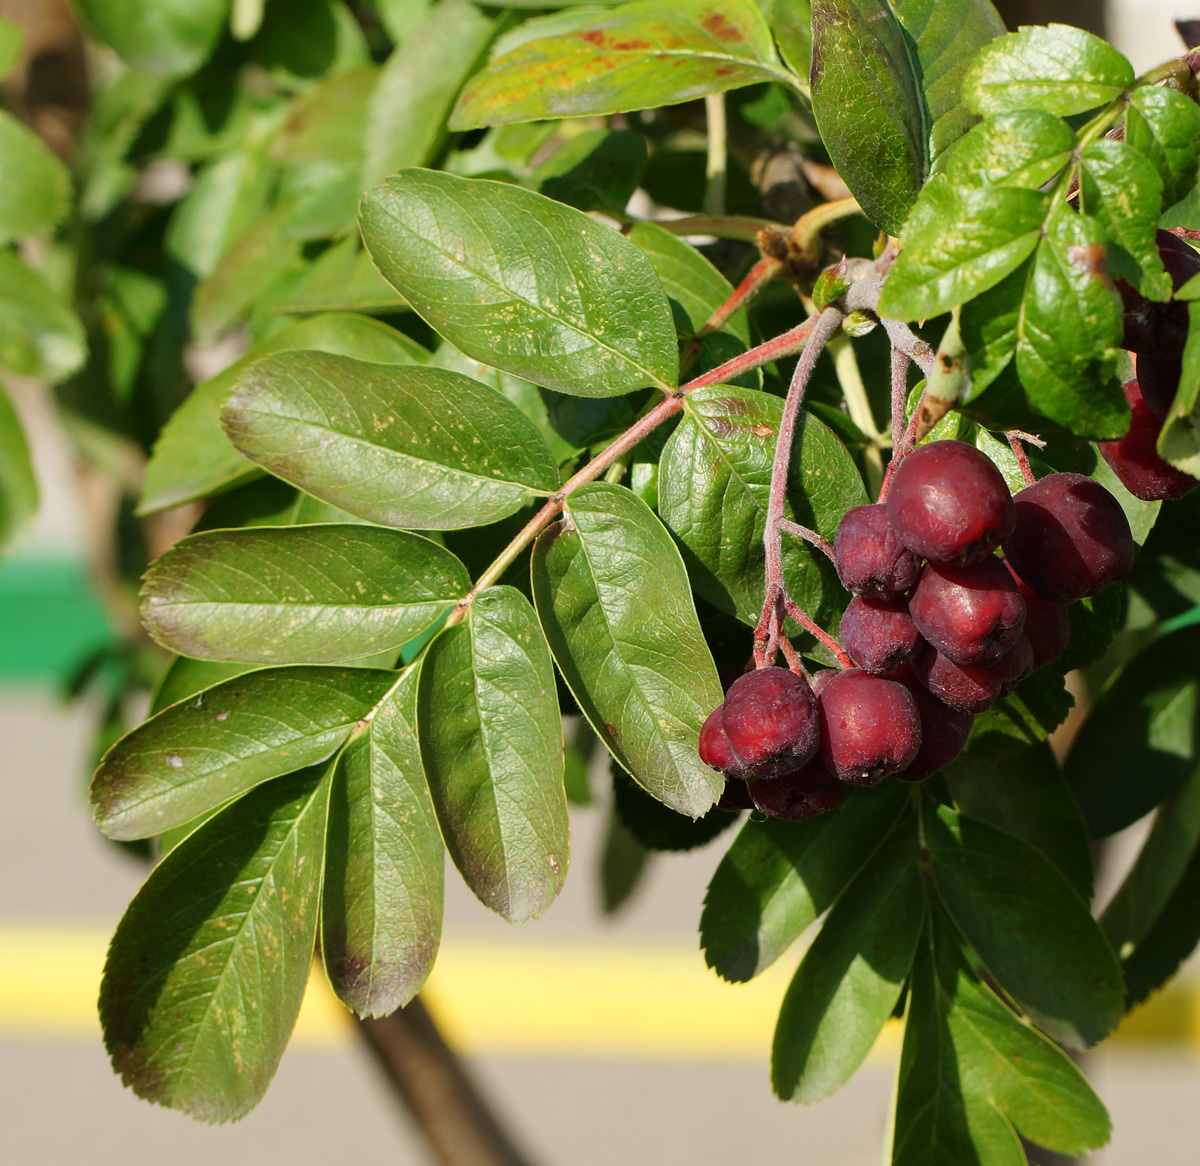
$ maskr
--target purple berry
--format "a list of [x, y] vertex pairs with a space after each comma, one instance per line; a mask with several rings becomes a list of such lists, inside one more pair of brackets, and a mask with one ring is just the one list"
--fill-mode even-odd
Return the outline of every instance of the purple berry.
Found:
[[801, 768], [816, 755], [820, 736], [816, 699], [805, 680], [784, 668], [768, 667], [744, 674], [732, 684], [723, 705], [722, 724], [735, 765], [728, 771], [768, 779]]
[[853, 593], [875, 599], [889, 599], [907, 592], [918, 580], [921, 567], [920, 559], [899, 541], [888, 519], [887, 506], [881, 503], [856, 507], [846, 512], [839, 524], [834, 544], [836, 570], [843, 585]]
[[984, 665], [999, 659], [1022, 634], [1025, 616], [1025, 606], [1013, 577], [998, 558], [991, 556], [965, 568], [952, 568], [928, 564], [909, 604], [910, 614], [919, 633], [942, 654], [961, 665]]
[[964, 566], [989, 556], [1012, 529], [1014, 518], [1012, 498], [1004, 478], [992, 461], [975, 447], [958, 441], [937, 441], [916, 449], [902, 461], [893, 474], [887, 500], [887, 514], [899, 540], [916, 554], [943, 565]]
[[916, 681], [914, 677], [906, 686], [913, 695], [921, 721], [922, 743], [915, 760], [896, 777], [912, 783], [923, 780], [957, 759], [968, 739], [974, 722], [973, 714], [953, 708], [941, 701]]
[[822, 686], [818, 700], [821, 726], [821, 758], [827, 768], [841, 780], [852, 784], [873, 785], [908, 766], [916, 756], [921, 744], [920, 718], [912, 695], [902, 684], [855, 669], [832, 675]]
[[913, 663], [913, 670], [918, 680], [934, 696], [947, 705], [962, 712], [974, 714], [983, 712], [1013, 688], [1032, 668], [1032, 648], [1023, 636], [1013, 648], [996, 662], [980, 666], [965, 666], [957, 664], [931, 647], [924, 650]]
[[1097, 593], [1110, 583], [1125, 577], [1133, 565], [1135, 546], [1126, 516], [1111, 493], [1094, 480], [1076, 473], [1059, 473], [1048, 476], [1019, 492], [1015, 500], [1017, 519], [1014, 530], [1004, 544], [1004, 554], [1020, 578], [1042, 598], [1055, 603], [1066, 604]]
[[869, 673], [891, 673], [913, 657], [923, 642], [909, 614], [907, 600], [877, 600], [855, 595], [845, 610], [840, 625], [840, 635], [844, 647], [857, 664]]
[[1007, 564], [1026, 604], [1026, 617], [1023, 634], [1030, 642], [1033, 654], [1033, 668], [1037, 669], [1059, 658], [1065, 651], [1070, 642], [1071, 629], [1069, 613], [1065, 606], [1048, 602], [1039, 596], [1012, 571], [1011, 565]]
[[1137, 381], [1130, 381], [1124, 387], [1132, 412], [1130, 427], [1125, 436], [1117, 441], [1099, 443], [1099, 450], [1123, 485], [1136, 497], [1145, 501], [1167, 500], [1182, 497], [1200, 484], [1199, 480], [1167, 463], [1157, 452], [1157, 441], [1163, 425], [1144, 399]]
[[814, 761], [799, 771], [770, 781], [750, 779], [746, 782], [746, 789], [755, 806], [761, 811], [771, 816], [796, 821], [805, 820], [836, 808], [848, 796], [849, 788], [828, 773], [819, 761]]

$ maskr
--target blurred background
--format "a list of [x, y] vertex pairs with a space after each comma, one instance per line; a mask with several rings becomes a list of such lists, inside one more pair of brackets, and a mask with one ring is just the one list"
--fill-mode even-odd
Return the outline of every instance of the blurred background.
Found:
[[[31, 530], [0, 569], [0, 900], [0, 1134], [7, 1159], [35, 1166], [80, 1162], [221, 1161], [227, 1166], [278, 1161], [300, 1166], [348, 1154], [358, 1163], [423, 1164], [428, 1155], [345, 1014], [314, 978], [292, 1046], [264, 1103], [236, 1127], [210, 1128], [138, 1101], [113, 1078], [100, 1039], [94, 999], [107, 939], [147, 870], [143, 859], [104, 841], [92, 826], [83, 794], [97, 745], [96, 724], [142, 711], [108, 707], [102, 682], [70, 701], [69, 686], [136, 665], [109, 651], [122, 636], [94, 582], [114, 503], [107, 486], [78, 462], [79, 434], [70, 440], [42, 385], [6, 379], [30, 439], [43, 504]], [[452, 869], [448, 873], [444, 951], [426, 994], [429, 1007], [532, 1161], [545, 1164], [771, 1162], [789, 1160], [857, 1166], [878, 1162], [899, 1039], [890, 1029], [852, 1084], [824, 1104], [806, 1108], [780, 1104], [769, 1091], [768, 1060], [773, 1019], [798, 951], [749, 986], [726, 986], [705, 968], [696, 942], [704, 888], [730, 836], [684, 855], [648, 855], [641, 882], [614, 912], [604, 906], [622, 891], [603, 879], [606, 860], [632, 841], [611, 835], [607, 767], [596, 758], [588, 785], [592, 804], [572, 805], [572, 875], [559, 902], [540, 922], [511, 930], [477, 903]], [[1090, 1160], [1107, 1166], [1194, 1164], [1200, 1137], [1200, 985], [1194, 965], [1083, 1065], [1112, 1112], [1116, 1131], [1111, 1147]], [[1141, 71], [1180, 51], [1172, 20], [1190, 16], [1168, 1], [1114, 0], [1106, 13], [1108, 34]], [[50, 58], [37, 76], [65, 113], [42, 133], [70, 132], [71, 80]], [[1111, 894], [1140, 837], [1140, 825], [1112, 844], [1098, 894]], [[0, 3], [0, 14], [28, 27], [58, 10], [50, 0]], [[1057, 5], [1055, 15], [1097, 27], [1096, 4]], [[1047, 19], [1042, 4], [1032, 0], [1005, 10], [1012, 23]], [[237, 353], [202, 353], [210, 376]]]

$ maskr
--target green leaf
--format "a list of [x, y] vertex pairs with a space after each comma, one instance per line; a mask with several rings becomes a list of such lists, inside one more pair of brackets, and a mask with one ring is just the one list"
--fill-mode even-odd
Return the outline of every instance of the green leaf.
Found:
[[904, 246], [883, 288], [879, 308], [883, 316], [910, 321], [936, 316], [989, 290], [1015, 269], [1036, 249], [1048, 206], [1048, 195], [1017, 187], [952, 188], [941, 176], [935, 176], [927, 185], [904, 231]]
[[445, 119], [462, 85], [478, 63], [498, 25], [467, 0], [442, 0], [407, 40], [395, 50], [384, 65], [369, 109], [363, 186], [370, 187], [400, 168], [426, 163], [445, 136]]
[[1054, 1040], [1072, 1047], [1086, 1047], [1099, 1041], [1115, 1027], [1122, 1012], [1123, 988], [1117, 960], [1084, 901], [1050, 862], [1030, 844], [943, 807], [925, 814], [925, 844], [931, 856], [933, 881], [954, 921], [1001, 986]]
[[778, 3], [760, 3], [760, 7], [767, 16], [781, 56], [786, 64], [801, 78], [808, 78], [810, 74], [812, 41], [810, 0], [779, 0]]
[[567, 808], [563, 778], [563, 736], [551, 658], [529, 602], [512, 587], [492, 587], [476, 596], [464, 621], [442, 632], [429, 647], [421, 671], [417, 717], [421, 753], [446, 845], [458, 869], [480, 901], [511, 923], [539, 917], [558, 895], [566, 876], [569, 846]]
[[256, 665], [209, 662], [178, 656], [169, 665], [153, 693], [149, 710], [150, 715], [158, 713], [169, 706], [185, 700], [221, 682], [254, 670]]
[[1153, 162], [1162, 181], [1164, 206], [1171, 207], [1189, 193], [1196, 182], [1200, 152], [1200, 107], [1189, 97], [1172, 89], [1143, 85], [1132, 92], [1125, 122], [1125, 140], [1129, 147], [1143, 154]]
[[670, 536], [646, 505], [625, 488], [595, 482], [577, 489], [567, 500], [565, 520], [544, 531], [535, 545], [532, 566], [533, 593], [538, 615], [559, 668], [582, 711], [618, 762], [649, 792], [675, 810], [696, 818], [713, 805], [723, 788], [723, 778], [699, 760], [699, 728], [723, 698], [715, 667], [700, 628], [684, 567]]
[[38, 488], [28, 447], [19, 417], [5, 391], [0, 386], [0, 558], [28, 528], [38, 508]]
[[1158, 440], [1158, 451], [1163, 458], [1193, 476], [1200, 477], [1200, 300], [1194, 300], [1188, 304], [1189, 322], [1188, 338], [1183, 358], [1179, 388], [1170, 413]]
[[[763, 537], [776, 435], [782, 420], [783, 402], [771, 394], [729, 386], [707, 386], [688, 395], [684, 418], [667, 442], [660, 461], [658, 496], [660, 516], [681, 544], [695, 589], [713, 604], [753, 626], [758, 622], [763, 600]], [[869, 502], [859, 473], [841, 441], [816, 417], [801, 413], [793, 446], [786, 515], [832, 540], [845, 510]], [[823, 627], [836, 622], [847, 597], [827, 558], [798, 537], [784, 535], [784, 576], [794, 600]]]
[[684, 852], [706, 845], [736, 822], [738, 816], [716, 805], [701, 817], [695, 820], [668, 807], [653, 797], [629, 777], [620, 767], [610, 760], [612, 770], [613, 806], [622, 823], [642, 847], [649, 851]]
[[182, 540], [149, 568], [142, 591], [141, 619], [153, 638], [175, 652], [200, 658], [265, 663], [334, 663], [399, 648], [428, 628], [471, 588], [464, 565], [441, 546], [417, 535], [364, 526], [324, 525], [205, 532]]
[[375, 713], [367, 732], [350, 741], [340, 756], [333, 776], [322, 901], [322, 950], [325, 966], [338, 997], [359, 1016], [387, 1016], [408, 1003], [422, 986], [436, 958], [442, 925], [444, 869], [444, 849], [421, 762], [416, 720], [416, 706], [419, 664], [408, 668]]
[[24, 45], [24, 34], [20, 26], [8, 19], [0, 18], [0, 80], [7, 79], [19, 61]]
[[1173, 288], [1157, 251], [1156, 230], [1162, 207], [1162, 182], [1152, 162], [1123, 142], [1103, 139], [1088, 144], [1083, 150], [1081, 177], [1081, 206], [1102, 224], [1111, 240], [1132, 258], [1140, 270], [1133, 280], [1143, 294], [1154, 300], [1167, 300]]
[[367, 668], [267, 668], [240, 675], [161, 711], [120, 740], [103, 758], [91, 784], [91, 800], [98, 824], [109, 837], [124, 840], [149, 837], [190, 820], [264, 782], [329, 758], [396, 681], [396, 674]]
[[775, 962], [840, 895], [892, 828], [908, 799], [899, 783], [889, 783], [873, 791], [857, 790], [836, 810], [804, 822], [749, 818], [718, 866], [707, 891], [699, 930], [707, 964], [725, 979], [735, 982], [749, 981]]
[[217, 42], [228, 18], [230, 0], [115, 0], [79, 0], [79, 9], [93, 32], [132, 67], [145, 73], [166, 76], [193, 72], [203, 63]]
[[24, 376], [53, 384], [63, 381], [82, 366], [87, 352], [86, 336], [78, 317], [44, 275], [27, 267], [13, 251], [0, 251], [0, 366]]
[[1176, 885], [1152, 925], [1131, 953], [1127, 953], [1122, 965], [1126, 984], [1126, 1008], [1130, 1009], [1141, 1002], [1175, 975], [1183, 961], [1191, 955], [1200, 941], [1200, 912], [1195, 908], [1200, 895], [1200, 847], [1191, 856]]
[[382, 277], [357, 238], [349, 236], [325, 250], [303, 274], [290, 284], [286, 295], [274, 305], [277, 312], [299, 314], [336, 311], [374, 313], [393, 313], [407, 310], [408, 304]]
[[1155, 640], [1118, 672], [1094, 704], [1074, 740], [1065, 763], [1065, 773], [1076, 794], [1092, 837], [1106, 837], [1132, 824], [1181, 788], [1200, 762], [1200, 628], [1193, 626]]
[[909, 972], [925, 914], [922, 882], [917, 867], [916, 829], [902, 830], [887, 842], [840, 897], [802, 961], [784, 997], [773, 1040], [772, 1085], [778, 1097], [810, 1104], [830, 1095], [847, 1082], [865, 1058], [896, 1005]]
[[360, 215], [364, 240], [381, 272], [440, 334], [478, 361], [562, 392], [586, 396], [616, 396], [650, 384], [666, 388], [675, 386], [678, 362], [674, 329], [663, 290], [646, 258], [619, 233], [576, 210], [519, 187], [422, 170], [406, 170], [368, 193]]
[[259, 343], [221, 373], [198, 385], [164, 425], [147, 465], [138, 514], [149, 514], [226, 490], [262, 473], [231, 445], [220, 425], [220, 412], [238, 378], [258, 360], [274, 353], [296, 349], [338, 353], [359, 359], [391, 364], [422, 363], [430, 355], [413, 341], [380, 322], [353, 314], [329, 313], [296, 322]]
[[233, 1120], [246, 1114], [265, 1094], [295, 1024], [308, 980], [316, 934], [330, 781], [326, 770], [311, 769], [263, 786], [224, 811], [180, 844], [153, 871], [118, 925], [106, 962], [99, 1003], [101, 1023], [114, 1068], [139, 1096], [210, 1122]]
[[525, 41], [500, 56], [468, 83], [449, 121], [453, 130], [534, 120], [623, 112], [675, 104], [772, 79], [795, 86], [795, 76], [778, 64], [770, 31], [754, 0], [678, 0], [670, 4], [648, 0], [589, 15], [586, 26], [574, 21], [570, 32]]
[[1035, 110], [1063, 116], [1082, 113], [1119, 98], [1135, 81], [1133, 67], [1120, 53], [1094, 34], [1061, 23], [1044, 26], [1028, 26], [995, 40], [976, 56], [963, 81], [963, 98], [968, 107], [980, 115]]
[[[698, 250], [657, 224], [640, 221], [629, 231], [628, 238], [646, 255], [658, 276], [677, 315], [682, 317], [691, 335], [696, 334], [733, 293], [734, 288]], [[748, 348], [751, 340], [748, 315], [744, 308], [736, 311], [719, 330], [735, 337]]]
[[942, 772], [957, 807], [970, 817], [989, 824], [1032, 845], [1053, 862], [1085, 902], [1091, 902], [1093, 877], [1089, 838], [1079, 808], [1050, 747], [1043, 741], [1011, 757], [996, 759], [988, 749], [970, 749]]
[[630, 198], [640, 183], [647, 161], [646, 141], [641, 134], [628, 130], [590, 130], [574, 136], [530, 173], [524, 184], [555, 200], [583, 211], [599, 210], [618, 218], [623, 217]]
[[1200, 843], [1200, 765], [1178, 792], [1160, 807], [1149, 835], [1143, 844], [1133, 865], [1101, 916], [1100, 922], [1114, 949], [1123, 960], [1128, 958], [1154, 926], [1187, 870]]
[[915, 44], [918, 73], [927, 111], [929, 161], [933, 162], [965, 132], [975, 120], [962, 101], [962, 82], [968, 67], [979, 49], [1005, 32], [1005, 25], [990, 0], [960, 0], [951, 6], [936, 0], [888, 0], [905, 31]]
[[953, 186], [1017, 186], [1037, 190], [1066, 166], [1075, 143], [1075, 136], [1064, 121], [1047, 113], [1033, 110], [1023, 110], [1018, 112], [993, 115], [974, 127], [945, 157], [943, 169]]
[[0, 157], [3, 161], [3, 169], [0, 173], [0, 243], [7, 243], [26, 236], [48, 232], [59, 223], [67, 211], [71, 188], [70, 176], [66, 168], [35, 133], [10, 114], [0, 111]]
[[912, 997], [901, 1060], [892, 1162], [898, 1166], [934, 1162], [1023, 1166], [1026, 1160], [1013, 1128], [1038, 1145], [1060, 1153], [1079, 1154], [1106, 1144], [1111, 1124], [1103, 1105], [1073, 1062], [1029, 1025], [1022, 1022], [970, 971], [946, 923], [937, 919], [919, 946], [913, 976]]
[[813, 37], [811, 79], [813, 112], [822, 138], [834, 165], [873, 224], [897, 236], [922, 186], [927, 167], [928, 112], [923, 97], [914, 47], [887, 0], [814, 0], [812, 7]]
[[314, 351], [275, 354], [255, 363], [240, 375], [222, 412], [222, 423], [233, 445], [270, 472], [322, 500], [372, 522], [423, 529], [451, 529], [490, 524], [516, 511], [534, 495], [552, 493], [559, 485], [556, 462], [535, 426], [514, 406], [493, 390], [456, 373], [426, 366], [386, 366]]
[[1118, 380], [1111, 372], [1098, 383], [1088, 370], [1121, 340], [1123, 307], [1105, 267], [1105, 234], [1097, 222], [1061, 206], [1052, 212], [1045, 225], [1043, 242], [1036, 252], [1017, 326], [1017, 367], [1030, 404], [1040, 413], [1072, 432], [1100, 439], [1122, 437], [1129, 427], [1129, 410]]

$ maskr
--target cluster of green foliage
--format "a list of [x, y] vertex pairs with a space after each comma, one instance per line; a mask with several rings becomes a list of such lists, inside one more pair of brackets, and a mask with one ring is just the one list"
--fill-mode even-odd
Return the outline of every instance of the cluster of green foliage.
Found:
[[[144, 626], [172, 655], [147, 719], [109, 749], [92, 783], [97, 822], [112, 839], [153, 840], [159, 860], [115, 933], [100, 998], [112, 1063], [139, 1095], [212, 1121], [241, 1117], [261, 1098], [289, 1041], [317, 941], [333, 990], [359, 1016], [386, 1015], [415, 997], [437, 958], [446, 851], [479, 900], [512, 922], [548, 909], [569, 868], [568, 790], [581, 802], [580, 756], [599, 740], [613, 755], [616, 811], [639, 841], [609, 873], [618, 898], [638, 845], [673, 850], [707, 841], [735, 820], [714, 807], [724, 781], [697, 758], [699, 726], [723, 696], [717, 670], [744, 666], [763, 600], [763, 525], [792, 349], [771, 345], [805, 318], [793, 281], [779, 280], [706, 329], [757, 255], [763, 159], [800, 159], [792, 190], [813, 203], [800, 171], [844, 181], [862, 209], [826, 236], [834, 250], [871, 261], [881, 230], [903, 241], [878, 298], [818, 363], [792, 454], [787, 514], [825, 537], [876, 489], [889, 446], [890, 351], [878, 318], [909, 322], [964, 369], [934, 436], [976, 442], [1019, 489], [1021, 472], [999, 431], [1019, 427], [1047, 439], [1034, 468], [1090, 473], [1118, 496], [1142, 551], [1128, 584], [1075, 607], [1070, 652], [979, 718], [963, 757], [927, 784], [856, 791], [840, 809], [807, 823], [747, 818], [715, 873], [700, 921], [705, 959], [728, 981], [750, 980], [824, 917], [783, 1000], [772, 1077], [781, 1098], [814, 1102], [848, 1081], [892, 1014], [906, 1022], [890, 1140], [892, 1162], [1024, 1163], [1020, 1139], [1075, 1154], [1107, 1140], [1106, 1112], [1064, 1050], [1091, 1047], [1175, 971], [1200, 938], [1200, 707], [1200, 560], [1196, 496], [1163, 505], [1133, 499], [1095, 450], [1127, 427], [1118, 276], [1157, 302], [1172, 297], [1153, 239], [1158, 226], [1200, 227], [1200, 115], [1191, 68], [1180, 60], [1142, 78], [1103, 40], [1060, 25], [1008, 34], [985, 0], [646, 0], [611, 8], [340, 0], [79, 0], [112, 65], [77, 153], [74, 181], [14, 119], [0, 120], [0, 152], [22, 180], [0, 184], [0, 243], [40, 235], [39, 268], [0, 252], [0, 364], [53, 382], [83, 446], [100, 458], [98, 432], [121, 435], [147, 451], [140, 515], [204, 501], [194, 531], [148, 568], [142, 595]], [[1179, 392], [1160, 449], [1179, 467], [1200, 469], [1200, 287], [1186, 286], [1192, 323]], [[789, 536], [782, 569], [793, 599], [832, 633], [847, 598], [827, 560]], [[1093, 918], [1091, 844], [1158, 810], [1136, 864], [1100, 920]], [[16, 423], [0, 405], [0, 538], [17, 530], [34, 505]], [[1065, 673], [1086, 668], [1095, 699], [1061, 768], [1046, 739], [1072, 708]], [[235, 332], [247, 350], [219, 375], [192, 386], [187, 353]], [[638, 221], [627, 210], [636, 190], [695, 221]], [[792, 274], [821, 304], [847, 290], [812, 267]], [[562, 712], [591, 726], [564, 752]], [[802, 653], [829, 664], [825, 648], [788, 625]], [[184, 174], [180, 190], [156, 196], [154, 179]]]

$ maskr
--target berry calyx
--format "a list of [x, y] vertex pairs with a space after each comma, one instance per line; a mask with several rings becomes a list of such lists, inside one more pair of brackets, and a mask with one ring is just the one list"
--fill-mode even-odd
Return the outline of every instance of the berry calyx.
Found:
[[1125, 578], [1132, 566], [1136, 549], [1126, 516], [1111, 493], [1093, 480], [1077, 473], [1057, 473], [1046, 477], [1020, 491], [1015, 497], [1016, 523], [1012, 534], [1003, 542], [1004, 554], [1019, 577], [1043, 599], [1063, 605], [1097, 593], [1110, 583]]
[[802, 821], [832, 810], [842, 803], [848, 795], [849, 787], [828, 773], [819, 761], [814, 761], [797, 772], [772, 780], [749, 779], [745, 786], [750, 799], [759, 810], [771, 816], [794, 821]]
[[853, 508], [845, 513], [839, 524], [834, 542], [835, 564], [840, 580], [849, 591], [868, 598], [882, 600], [898, 597], [912, 588], [920, 576], [921, 560], [901, 543], [891, 525], [885, 503], [877, 503]]
[[830, 676], [822, 686], [818, 699], [821, 730], [820, 753], [826, 768], [842, 781], [862, 785], [874, 785], [907, 767], [915, 759], [921, 743], [921, 726], [916, 704], [910, 692], [901, 684], [856, 668]]
[[880, 600], [855, 595], [842, 616], [839, 632], [843, 645], [855, 662], [869, 673], [888, 673], [894, 671], [913, 657], [922, 644], [922, 639], [911, 618], [907, 601], [903, 599]]
[[966, 567], [956, 568], [928, 564], [910, 601], [909, 610], [917, 631], [943, 655], [961, 665], [984, 665], [997, 661], [1022, 634], [1025, 620], [1025, 605], [1013, 576], [998, 558], [992, 556]]
[[1116, 441], [1098, 443], [1100, 452], [1125, 487], [1136, 497], [1146, 502], [1180, 498], [1199, 485], [1200, 481], [1169, 464], [1157, 453], [1157, 441], [1163, 425], [1146, 402], [1136, 380], [1125, 383], [1124, 390], [1132, 412], [1130, 427], [1125, 436]]
[[973, 446], [949, 440], [933, 442], [918, 448], [899, 464], [892, 478], [886, 504], [889, 519], [901, 543], [916, 554], [942, 565], [965, 566], [988, 557], [1012, 530], [1014, 520], [1013, 501], [1006, 483], [995, 463]]
[[[722, 707], [709, 716], [701, 733], [701, 758], [708, 764], [727, 773], [770, 779], [800, 769], [815, 756], [819, 743], [819, 726], [816, 698], [803, 678], [783, 668], [769, 667], [742, 675], [731, 686]], [[715, 720], [720, 712], [719, 728]]]

